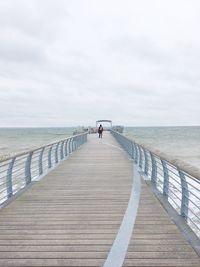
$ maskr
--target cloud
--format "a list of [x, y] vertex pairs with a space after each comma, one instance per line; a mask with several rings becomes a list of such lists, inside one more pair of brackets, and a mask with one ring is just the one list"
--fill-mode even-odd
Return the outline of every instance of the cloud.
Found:
[[71, 1], [40, 0], [9, 0], [0, 2], [0, 126], [66, 126], [82, 124], [91, 124], [100, 118], [111, 118], [116, 124], [121, 123], [127, 125], [184, 125], [200, 124], [199, 111], [200, 87], [200, 40], [198, 27], [200, 20], [198, 12], [200, 5], [198, 1], [174, 1], [170, 0], [164, 3], [159, 1], [104, 1], [75, 0]]
[[30, 63], [36, 63], [40, 64], [41, 62], [45, 60], [45, 53], [44, 53], [42, 45], [38, 41], [24, 35], [19, 32], [6, 30], [8, 31], [0, 31], [0, 58], [5, 62], [13, 61], [14, 62], [18, 63], [18, 64], [27, 62]]

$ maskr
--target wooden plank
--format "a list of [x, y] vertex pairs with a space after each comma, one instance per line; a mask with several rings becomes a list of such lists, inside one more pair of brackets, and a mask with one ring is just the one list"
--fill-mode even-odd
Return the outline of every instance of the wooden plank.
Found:
[[[168, 266], [172, 267], [183, 266], [193, 266], [200, 267], [200, 261], [199, 257], [190, 245], [183, 238], [179, 230], [175, 224], [168, 218], [166, 221], [166, 212], [159, 202], [150, 190], [150, 189], [144, 181], [142, 183], [142, 193], [143, 197], [140, 199], [140, 203], [135, 225], [132, 236], [129, 246], [127, 254], [123, 266]], [[151, 197], [153, 205], [145, 205], [143, 200], [147, 198], [150, 199]], [[155, 214], [155, 210], [157, 210], [155, 218], [152, 214]]]
[[[96, 134], [89, 136], [88, 143], [74, 153], [56, 169], [39, 181], [6, 207], [0, 211], [0, 266], [10, 267], [29, 266], [103, 266], [117, 233], [127, 207], [131, 190], [132, 180], [132, 162], [128, 160], [126, 153], [119, 149], [118, 145], [109, 133], [105, 133], [102, 140], [98, 139]], [[181, 235], [178, 229], [170, 219], [154, 195], [143, 181], [139, 208], [133, 233], [123, 266], [169, 266], [173, 267], [182, 266], [200, 266], [199, 258], [192, 248]]]
[[50, 173], [40, 181], [34, 184], [29, 190], [25, 192], [9, 205], [0, 212], [0, 266], [101, 266], [105, 260], [117, 233], [128, 203], [131, 190], [132, 178], [132, 164], [127, 158], [125, 153], [115, 147], [117, 144], [111, 136], [108, 134], [104, 136], [106, 142], [115, 146], [109, 146], [98, 139], [96, 135], [90, 136], [87, 144], [73, 154], [56, 169]]

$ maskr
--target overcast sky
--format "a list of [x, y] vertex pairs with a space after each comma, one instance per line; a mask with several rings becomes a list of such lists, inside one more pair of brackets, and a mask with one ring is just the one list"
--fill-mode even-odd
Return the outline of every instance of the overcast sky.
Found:
[[138, 126], [169, 125], [200, 125], [200, 1], [186, 0], [169, 0], [165, 1], [123, 0], [119, 1], [113, 0], [79, 0], [58, 0], [0, 0], [0, 126], [35, 126], [61, 126], [86, 125], [94, 124], [97, 119], [112, 119], [115, 124]]

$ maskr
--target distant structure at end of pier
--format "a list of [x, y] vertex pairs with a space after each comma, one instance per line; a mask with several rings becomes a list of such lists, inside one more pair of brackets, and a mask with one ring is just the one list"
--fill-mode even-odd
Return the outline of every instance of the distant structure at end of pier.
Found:
[[108, 123], [111, 125], [107, 127], [103, 126], [104, 130], [106, 131], [110, 131], [111, 129], [117, 132], [122, 133], [123, 133], [124, 127], [125, 126], [117, 125], [113, 125], [112, 120], [97, 120], [96, 122], [96, 126], [94, 127], [90, 126], [86, 127], [80, 126], [75, 129], [73, 133], [73, 135], [76, 135], [84, 132], [88, 132], [90, 134], [96, 133], [98, 132], [98, 128], [100, 124], [107, 123]]
[[112, 120], [97, 120], [96, 123], [96, 128], [99, 126], [97, 125], [103, 123], [107, 122], [105, 123], [110, 123], [110, 128], [108, 127], [105, 128], [105, 130], [110, 130], [111, 129], [120, 133], [123, 133], [124, 127], [119, 125], [113, 126]]

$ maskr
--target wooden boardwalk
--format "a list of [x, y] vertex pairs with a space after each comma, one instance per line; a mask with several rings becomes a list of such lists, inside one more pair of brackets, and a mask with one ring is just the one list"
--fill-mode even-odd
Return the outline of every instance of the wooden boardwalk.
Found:
[[[98, 139], [96, 135], [90, 135], [87, 142], [58, 167], [41, 180], [35, 183], [25, 192], [7, 206], [0, 210], [0, 266], [93, 266], [103, 266], [118, 232], [129, 201], [132, 187], [133, 165], [109, 133], [105, 133], [103, 139]], [[134, 229], [123, 266], [196, 266], [200, 267], [200, 261], [198, 256], [191, 247], [182, 237], [178, 229], [169, 217], [146, 183], [142, 181], [142, 188], [139, 208]]]

